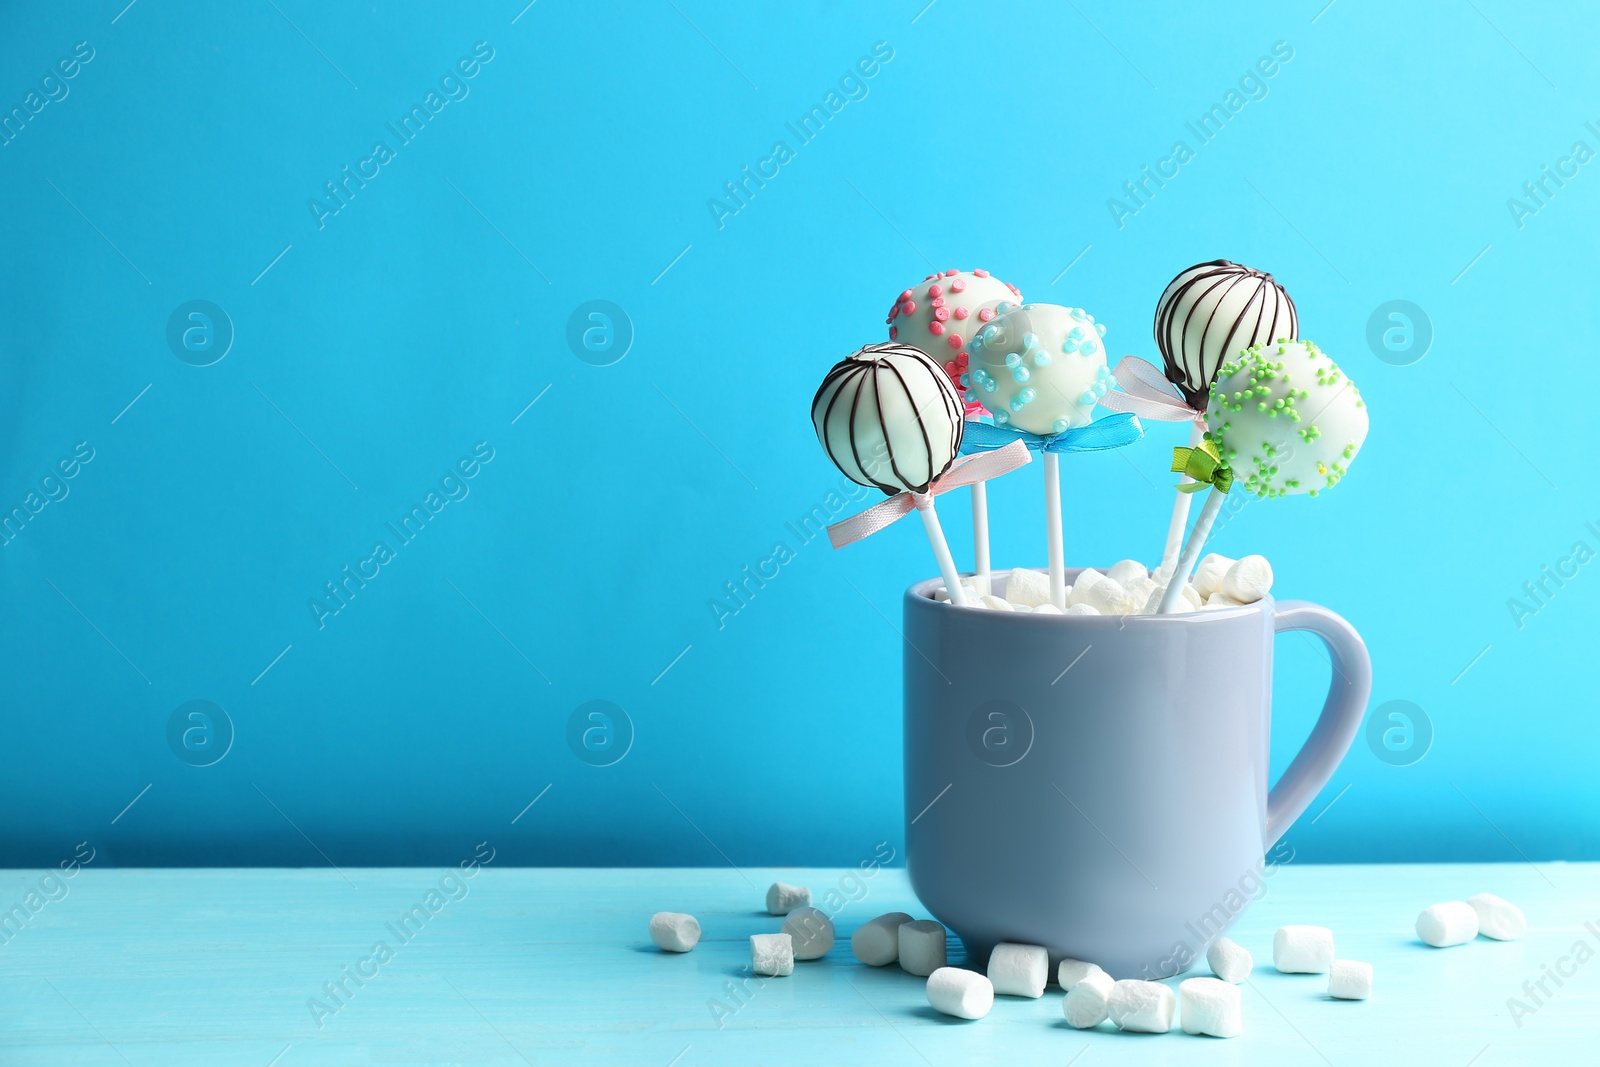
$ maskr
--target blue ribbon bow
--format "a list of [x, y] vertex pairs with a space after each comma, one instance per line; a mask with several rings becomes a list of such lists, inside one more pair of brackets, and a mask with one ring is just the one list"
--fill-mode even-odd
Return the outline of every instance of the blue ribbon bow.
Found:
[[1143, 435], [1142, 424], [1134, 413], [1124, 412], [1111, 415], [1054, 435], [1042, 436], [1010, 427], [975, 421], [967, 421], [960, 450], [964, 454], [993, 451], [1020, 439], [1030, 451], [1054, 453], [1087, 452], [1122, 447], [1140, 439]]

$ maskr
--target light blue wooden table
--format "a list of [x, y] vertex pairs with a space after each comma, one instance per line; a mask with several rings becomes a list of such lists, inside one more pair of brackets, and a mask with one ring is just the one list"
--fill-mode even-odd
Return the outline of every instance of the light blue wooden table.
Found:
[[[889, 909], [921, 914], [902, 870], [886, 870], [857, 884], [839, 870], [554, 870], [486, 868], [456, 883], [437, 870], [82, 870], [69, 880], [41, 884], [42, 871], [0, 871], [0, 908], [16, 903], [0, 934], [0, 1064], [297, 1067], [369, 1064], [580, 1065], [930, 1064], [1325, 1064], [1492, 1065], [1600, 1063], [1600, 957], [1580, 963], [1570, 954], [1580, 940], [1600, 954], [1600, 864], [1282, 867], [1233, 933], [1257, 958], [1256, 974], [1242, 990], [1246, 1034], [1234, 1040], [1067, 1029], [1054, 986], [1038, 1001], [1001, 998], [988, 1019], [969, 1023], [947, 1020], [928, 1009], [921, 981], [896, 968], [870, 969], [853, 962], [847, 936], [860, 922]], [[780, 922], [761, 911], [765, 887], [779, 878], [811, 886], [820, 905], [835, 899], [840, 942], [825, 960], [798, 964], [794, 976], [745, 986], [748, 934], [776, 930]], [[1333, 927], [1340, 955], [1376, 965], [1375, 997], [1361, 1004], [1329, 1001], [1323, 977], [1279, 975], [1270, 966], [1271, 931], [1288, 922]], [[1415, 940], [1412, 924], [1422, 906], [1489, 890], [1522, 904], [1531, 924], [1524, 940], [1432, 950]], [[647, 921], [655, 910], [692, 911], [705, 929], [699, 949], [682, 957], [660, 954], [648, 943]], [[1518, 1026], [1506, 1003], [1547, 967], [1572, 972]], [[396, 936], [401, 917], [419, 903], [424, 913]], [[335, 1001], [324, 984], [342, 982], [346, 991]], [[373, 958], [378, 942], [387, 942], [393, 958]]]

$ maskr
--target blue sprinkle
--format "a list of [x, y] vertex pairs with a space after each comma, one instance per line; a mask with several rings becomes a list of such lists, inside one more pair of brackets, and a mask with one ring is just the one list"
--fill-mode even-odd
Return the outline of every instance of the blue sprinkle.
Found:
[[1080, 327], [1073, 327], [1069, 332], [1067, 336], [1070, 340], [1077, 341], [1081, 340], [1084, 336], [1084, 330]]
[[1100, 379], [1104, 379], [1110, 376], [1110, 370], [1104, 365], [1099, 365], [1096, 370], [1096, 377]]
[[1015, 412], [1020, 412], [1025, 404], [1019, 395], [1011, 399], [1009, 403], [1010, 409]]
[[1009, 414], [1004, 410], [993, 413], [995, 422], [1000, 425], [1004, 425], [1010, 422]]
[[1001, 301], [996, 306], [996, 314], [1003, 314], [1012, 309], [1014, 306], [1010, 301]]
[[1095, 340], [1086, 340], [1081, 344], [1080, 349], [1083, 354], [1088, 355], [1095, 353], [1099, 347]]
[[1099, 336], [1104, 337], [1106, 330], [1104, 323], [1097, 323], [1095, 327]]
[[1024, 382], [1028, 381], [1030, 377], [1030, 373], [1027, 367], [1019, 364], [1012, 368], [1012, 375], [1015, 381], [1019, 382]]
[[1034, 334], [1029, 332], [1024, 334], [1023, 342], [1025, 350], [1038, 347], [1039, 343], [1039, 338]]
[[1104, 396], [1108, 390], [1108, 387], [1104, 380], [1096, 383], [1093, 390], [1097, 398]]
[[1085, 405], [1092, 405], [1096, 402], [1097, 398], [1093, 391], [1089, 390], [1084, 392], [1080, 398], [1079, 403]]
[[1087, 321], [1087, 315], [1083, 308], [1072, 308], [1068, 310], [1072, 318], [1080, 322]]
[[1064, 432], [1070, 428], [1069, 421], [1063, 417], [1054, 421], [1052, 425], [1052, 431], [1058, 434]]
[[1117, 387], [1118, 384], [1114, 374], [1108, 373], [1106, 380], [1109, 387], [1113, 388]]
[[1074, 353], [1078, 351], [1078, 342], [1070, 338], [1063, 342], [1062, 348], [1065, 353]]
[[1008, 353], [1005, 357], [1005, 364], [1009, 367], [1015, 367], [1019, 365], [1022, 359], [1021, 353]]
[[1041, 349], [1034, 352], [1032, 356], [1033, 364], [1037, 367], [1044, 367], [1050, 364], [1051, 358], [1048, 352]]
[[992, 393], [996, 391], [997, 383], [992, 377], [987, 377], [982, 381], [981, 385], [985, 392]]
[[1022, 390], [1018, 393], [1019, 399], [1025, 404], [1033, 402], [1036, 397], [1036, 393], [1034, 389], [1030, 387]]
[[974, 403], [979, 402], [975, 391], [969, 388], [964, 392], [964, 400], [968, 403]]
[[958, 383], [964, 387], [970, 387], [972, 383], [972, 377], [970, 373], [966, 373], [959, 375]]

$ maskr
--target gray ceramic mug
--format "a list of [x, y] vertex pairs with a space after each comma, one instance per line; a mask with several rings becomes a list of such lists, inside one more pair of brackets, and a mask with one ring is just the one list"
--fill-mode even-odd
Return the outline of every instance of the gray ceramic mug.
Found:
[[[1160, 978], [1185, 971], [1242, 912], [1260, 888], [1265, 855], [1326, 784], [1360, 728], [1370, 690], [1371, 668], [1365, 645], [1349, 623], [1318, 605], [1290, 600], [1164, 616], [1055, 616], [955, 607], [931, 599], [940, 579], [914, 585], [905, 595], [904, 716], [907, 863], [914, 891], [931, 913], [962, 938], [971, 962], [983, 967], [994, 944], [1005, 941], [1044, 945], [1054, 961], [1065, 955], [1097, 963], [1117, 978]], [[1308, 740], [1270, 793], [1267, 780], [1274, 634], [1292, 629], [1310, 632], [1325, 644], [1333, 665], [1331, 690]], [[1009, 571], [994, 574], [999, 593]]]

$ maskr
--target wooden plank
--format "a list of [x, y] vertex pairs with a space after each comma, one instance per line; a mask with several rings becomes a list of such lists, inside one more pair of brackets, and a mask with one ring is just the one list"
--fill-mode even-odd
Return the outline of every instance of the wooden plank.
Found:
[[[1461, 1065], [1574, 1062], [1600, 1040], [1600, 864], [1282, 867], [1233, 933], [1256, 956], [1257, 970], [1244, 991], [1246, 1035], [1234, 1041], [1073, 1031], [1062, 1021], [1057, 989], [1036, 1002], [1003, 997], [987, 1020], [949, 1021], [928, 1009], [921, 981], [893, 968], [863, 968], [850, 957], [847, 934], [860, 922], [889, 909], [922, 914], [900, 869], [856, 881], [842, 870], [590, 870], [482, 868], [475, 877], [423, 869], [273, 870], [83, 870], [73, 879], [41, 884], [42, 872], [0, 871], [0, 907], [39, 894], [25, 924], [13, 918], [0, 948], [0, 1062], [18, 1064], [301, 1067], [378, 1063], [711, 1065], [727, 1064], [1070, 1062], [1143, 1064], [1228, 1062], [1362, 1064], [1392, 1060]], [[777, 877], [833, 893], [841, 942], [825, 960], [799, 964], [793, 977], [746, 984], [747, 935], [779, 927], [762, 909], [765, 886]], [[1270, 966], [1271, 933], [1291, 921], [1333, 927], [1341, 956], [1375, 964], [1376, 995], [1366, 1003], [1330, 1002], [1323, 977], [1278, 975]], [[1522, 905], [1531, 922], [1527, 938], [1433, 951], [1415, 940], [1412, 923], [1424, 905], [1494, 891]], [[689, 910], [705, 928], [700, 948], [682, 957], [656, 952], [645, 933], [656, 910]], [[383, 941], [393, 958], [368, 962], [361, 985], [347, 976]], [[1566, 956], [1571, 974], [1559, 987], [1544, 975]], [[1544, 979], [1548, 993], [1535, 1005], [1522, 983]], [[1575, 966], [1569, 957], [1580, 940], [1598, 957]], [[1509, 999], [1522, 998], [1534, 1011], [1514, 1021]], [[343, 981], [336, 1000], [323, 985]]]

